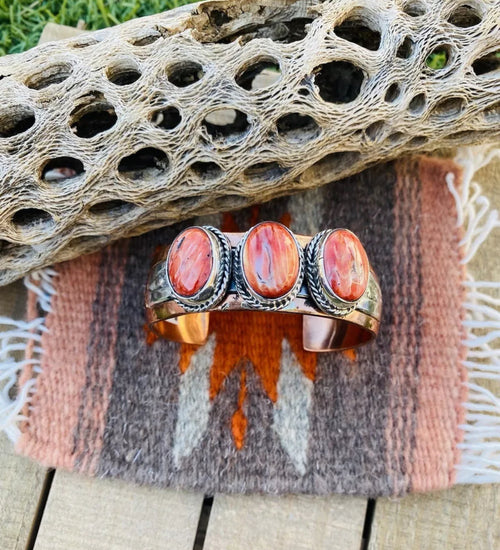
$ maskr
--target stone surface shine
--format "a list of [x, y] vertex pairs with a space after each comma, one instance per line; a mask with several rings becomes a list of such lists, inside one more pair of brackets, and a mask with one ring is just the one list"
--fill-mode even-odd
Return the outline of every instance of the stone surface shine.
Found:
[[323, 245], [323, 266], [327, 284], [336, 296], [346, 301], [356, 301], [362, 296], [367, 287], [369, 274], [369, 261], [366, 253], [359, 239], [349, 231], [341, 229], [335, 231], [328, 236]]
[[202, 229], [194, 227], [185, 230], [177, 236], [172, 245], [168, 260], [168, 274], [171, 285], [174, 291], [180, 296], [191, 297], [201, 290], [205, 285], [209, 279], [213, 264], [213, 257], [212, 244], [208, 235]]
[[293, 237], [286, 227], [276, 222], [264, 222], [251, 229], [244, 245], [242, 254], [243, 270], [247, 281], [253, 291], [265, 298], [274, 299], [284, 296], [293, 288], [299, 275], [299, 255], [296, 243]]

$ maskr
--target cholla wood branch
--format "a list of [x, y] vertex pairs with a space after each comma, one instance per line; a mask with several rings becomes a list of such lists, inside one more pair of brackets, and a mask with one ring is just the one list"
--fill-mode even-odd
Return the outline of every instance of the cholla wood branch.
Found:
[[[358, 171], [375, 162], [426, 149], [497, 139], [500, 133], [499, 4], [498, 0], [412, 0], [334, 0], [330, 1], [236, 0], [199, 3], [61, 42], [44, 44], [26, 53], [0, 58], [0, 284], [5, 284], [34, 269], [94, 250], [115, 239], [136, 234], [195, 215], [237, 208], [331, 181]], [[429, 66], [433, 54], [440, 64]]]

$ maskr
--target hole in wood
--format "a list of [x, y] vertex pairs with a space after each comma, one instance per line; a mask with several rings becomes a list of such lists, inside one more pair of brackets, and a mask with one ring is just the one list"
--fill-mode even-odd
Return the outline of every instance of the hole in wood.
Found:
[[6, 252], [12, 243], [3, 239], [0, 239], [0, 255], [2, 252]]
[[29, 77], [25, 82], [25, 84], [28, 88], [36, 90], [41, 90], [53, 85], [64, 82], [72, 73], [72, 66], [67, 63], [57, 63], [44, 68], [35, 74]]
[[247, 115], [239, 110], [228, 108], [220, 108], [213, 111], [206, 116], [202, 124], [206, 129], [209, 135], [217, 139], [242, 136], [249, 128], [249, 123]]
[[402, 143], [406, 136], [401, 132], [398, 131], [391, 134], [387, 137], [387, 139], [392, 145], [396, 145], [400, 143]]
[[231, 19], [227, 12], [219, 9], [212, 9], [209, 13], [209, 19], [211, 24], [217, 27], [219, 27], [228, 23], [232, 20]]
[[155, 125], [160, 127], [166, 130], [170, 130], [176, 128], [180, 123], [182, 119], [181, 112], [175, 107], [171, 106], [166, 108], [158, 110], [152, 113], [151, 120]]
[[80, 160], [70, 157], [59, 157], [50, 160], [43, 166], [41, 174], [42, 181], [43, 180], [50, 183], [57, 182], [62, 182], [79, 176], [84, 173], [84, 168], [83, 164]]
[[240, 195], [230, 194], [232, 195], [225, 195], [217, 198], [214, 202], [214, 206], [215, 206], [222, 211], [229, 210], [235, 210], [243, 207], [247, 205], [251, 202], [251, 199], [248, 197]]
[[423, 16], [426, 12], [426, 8], [423, 2], [415, 1], [411, 1], [405, 3], [403, 7], [403, 12], [412, 17], [418, 17]]
[[317, 137], [320, 132], [320, 128], [314, 119], [310, 116], [297, 113], [290, 113], [279, 118], [277, 122], [277, 131], [280, 136], [290, 143], [301, 143], [309, 141]]
[[276, 161], [269, 162], [264, 162], [255, 164], [249, 167], [244, 171], [244, 175], [250, 179], [259, 180], [273, 180], [278, 179], [287, 172], [287, 169], [283, 167]]
[[410, 37], [406, 36], [400, 44], [396, 53], [397, 58], [408, 59], [412, 55], [414, 47], [414, 42]]
[[0, 138], [9, 138], [25, 132], [35, 124], [35, 114], [32, 108], [22, 105], [14, 105], [0, 110]]
[[91, 36], [87, 36], [83, 35], [85, 36], [80, 37], [69, 43], [69, 46], [73, 48], [80, 49], [85, 48], [96, 45], [100, 42], [95, 38]]
[[72, 112], [70, 116], [70, 126], [72, 130], [78, 137], [85, 138], [91, 138], [112, 128], [118, 119], [113, 106], [109, 103], [101, 92], [93, 91], [83, 96], [78, 99], [78, 104]]
[[229, 43], [238, 40], [243, 45], [254, 39], [269, 39], [281, 44], [288, 44], [303, 40], [306, 36], [309, 29], [309, 26], [313, 19], [308, 17], [293, 18], [289, 21], [272, 22], [264, 24], [246, 25], [241, 29], [220, 39], [218, 43]]
[[211, 180], [219, 178], [223, 172], [221, 168], [217, 163], [209, 161], [198, 161], [193, 163], [190, 167], [190, 169], [194, 175], [203, 180]]
[[235, 78], [236, 83], [245, 90], [256, 90], [266, 88], [276, 83], [281, 78], [281, 71], [279, 63], [273, 59], [261, 59], [250, 62]]
[[408, 142], [409, 146], [414, 147], [419, 147], [425, 145], [429, 140], [429, 138], [425, 136], [415, 136]]
[[381, 140], [384, 136], [386, 132], [386, 125], [384, 121], [380, 120], [373, 123], [366, 128], [366, 134], [367, 138], [371, 141], [377, 141]]
[[12, 223], [20, 229], [47, 228], [53, 225], [54, 221], [52, 215], [48, 212], [44, 210], [36, 208], [25, 208], [17, 211], [12, 218]]
[[472, 69], [477, 76], [485, 75], [497, 71], [500, 67], [500, 50], [491, 52], [475, 60], [472, 65]]
[[68, 246], [68, 250], [74, 248], [80, 250], [88, 250], [93, 248], [102, 246], [109, 241], [109, 237], [105, 235], [81, 235], [83, 236], [76, 237], [71, 240]]
[[465, 130], [449, 134], [446, 139], [459, 142], [477, 141], [478, 137], [481, 136], [479, 132], [472, 130]]
[[445, 68], [448, 64], [451, 57], [451, 51], [450, 46], [446, 45], [442, 45], [437, 47], [427, 56], [426, 61], [426, 66], [430, 69], [434, 71], [441, 70]]
[[157, 41], [163, 35], [157, 30], [151, 29], [146, 33], [142, 35], [137, 36], [131, 39], [130, 42], [133, 46], [139, 47], [143, 47], [151, 44]]
[[121, 200], [109, 200], [93, 204], [89, 209], [89, 213], [93, 215], [101, 217], [108, 216], [121, 216], [129, 212], [135, 208], [135, 204]]
[[138, 180], [155, 178], [167, 171], [169, 164], [168, 158], [165, 152], [159, 149], [150, 147], [146, 147], [130, 155], [123, 158], [120, 162], [118, 167], [118, 171], [129, 179]]
[[412, 98], [408, 106], [408, 109], [412, 115], [418, 115], [422, 113], [425, 109], [426, 105], [426, 96], [424, 93], [420, 93]]
[[359, 11], [351, 15], [340, 24], [334, 28], [335, 34], [339, 37], [369, 50], [375, 51], [379, 49], [381, 40], [381, 34], [379, 29], [375, 28], [368, 18], [364, 15], [362, 11]]
[[199, 81], [203, 77], [204, 73], [202, 66], [198, 63], [193, 61], [181, 61], [170, 66], [167, 70], [167, 76], [169, 81], [176, 87], [187, 87]]
[[133, 59], [121, 59], [116, 61], [106, 69], [106, 75], [109, 81], [116, 85], [121, 86], [129, 85], [137, 81], [141, 77], [141, 73], [137, 64]]
[[321, 98], [327, 102], [336, 103], [348, 103], [354, 101], [359, 95], [364, 78], [364, 74], [362, 70], [352, 63], [345, 61], [334, 61], [321, 65], [315, 69], [314, 81], [318, 88]]
[[457, 27], [466, 28], [474, 26], [480, 23], [482, 19], [479, 13], [475, 7], [468, 4], [464, 4], [457, 7], [451, 14], [448, 19], [450, 23]]
[[330, 174], [333, 175], [350, 169], [360, 160], [361, 154], [357, 151], [341, 151], [329, 154], [324, 157], [311, 166], [307, 171], [313, 175], [317, 173], [323, 179]]
[[291, 43], [299, 41], [305, 38], [307, 35], [309, 25], [313, 22], [313, 18], [295, 18], [287, 23], [288, 33], [285, 42], [287, 43]]
[[206, 195], [198, 195], [192, 196], [180, 197], [171, 201], [168, 205], [168, 209], [171, 209], [184, 211], [188, 211], [192, 210], [197, 207], [201, 204], [207, 202], [208, 198]]
[[[4, 257], [9, 257], [21, 260], [27, 261], [34, 256], [34, 251], [32, 247], [28, 245], [21, 245], [4, 240], [0, 241], [0, 255]], [[5, 269], [4, 270], [0, 269], [0, 279], [5, 276], [6, 276], [9, 270]]]
[[458, 97], [452, 97], [441, 100], [437, 103], [432, 110], [431, 115], [432, 117], [443, 118], [452, 118], [456, 117], [462, 113], [466, 106], [466, 102], [464, 98]]
[[390, 85], [386, 92], [384, 100], [389, 103], [393, 103], [397, 101], [401, 94], [401, 88], [399, 84], [395, 82]]
[[500, 122], [500, 101], [486, 108], [483, 112], [485, 118], [488, 123], [499, 122]]

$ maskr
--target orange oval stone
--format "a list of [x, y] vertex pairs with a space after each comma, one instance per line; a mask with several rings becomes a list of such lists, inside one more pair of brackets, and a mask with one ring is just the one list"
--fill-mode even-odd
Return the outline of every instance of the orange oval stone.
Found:
[[363, 246], [357, 237], [349, 231], [343, 229], [339, 229], [330, 234], [325, 241], [323, 247], [323, 266], [327, 284], [335, 295], [346, 301], [356, 301], [362, 296], [367, 287], [369, 274], [369, 261]]
[[191, 297], [201, 290], [206, 284], [210, 276], [213, 266], [213, 257], [212, 244], [209, 237], [205, 231], [199, 228], [193, 227], [185, 230], [178, 235], [172, 244], [168, 259], [168, 274], [171, 285], [174, 291], [180, 296]]
[[299, 254], [295, 240], [289, 230], [281, 224], [276, 222], [263, 222], [251, 229], [244, 245], [242, 256], [243, 270], [248, 284], [256, 293], [265, 298], [275, 299], [285, 295], [295, 286], [299, 273]]

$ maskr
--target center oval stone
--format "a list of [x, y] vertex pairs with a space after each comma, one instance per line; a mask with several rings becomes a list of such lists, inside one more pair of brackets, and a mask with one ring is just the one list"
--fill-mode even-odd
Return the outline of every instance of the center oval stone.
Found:
[[251, 229], [246, 239], [242, 253], [242, 263], [244, 274], [249, 285], [256, 293], [265, 298], [274, 299], [284, 296], [293, 288], [299, 275], [299, 252], [295, 241], [289, 230], [281, 224], [276, 222], [263, 222]]
[[354, 234], [347, 230], [340, 229], [331, 233], [324, 242], [323, 249], [323, 266], [327, 284], [336, 296], [346, 301], [356, 301], [361, 297], [367, 288], [369, 273], [369, 260], [362, 244]]
[[167, 269], [170, 282], [173, 289], [179, 296], [191, 297], [201, 290], [206, 284], [209, 278], [213, 268], [213, 253], [211, 240], [205, 231], [200, 228], [193, 227], [185, 230], [178, 235], [172, 244], [168, 259]]

